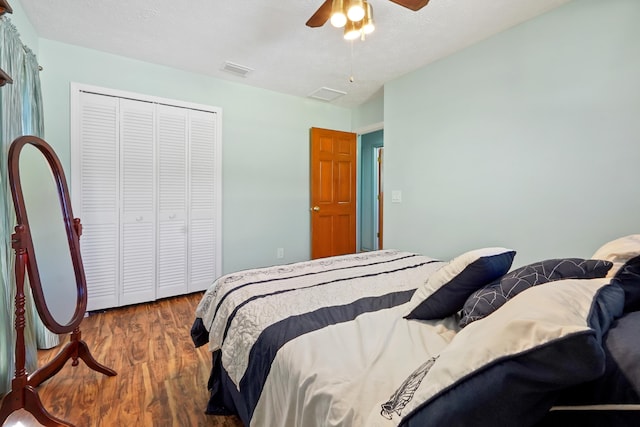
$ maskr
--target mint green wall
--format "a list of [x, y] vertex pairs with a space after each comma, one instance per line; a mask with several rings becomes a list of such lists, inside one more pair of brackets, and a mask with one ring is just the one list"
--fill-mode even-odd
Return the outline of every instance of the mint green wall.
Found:
[[469, 249], [500, 244], [518, 250], [514, 266], [545, 258], [565, 256], [589, 257], [604, 241], [623, 235], [640, 232], [640, 107], [640, 2], [636, 0], [579, 0], [566, 5], [385, 85], [384, 108], [385, 140], [385, 193], [402, 190], [402, 204], [385, 203], [385, 247], [397, 247], [447, 259]]
[[385, 246], [413, 250], [446, 259], [474, 246], [503, 245], [519, 249], [516, 264], [552, 256], [589, 256], [603, 240], [638, 231], [635, 218], [640, 209], [640, 198], [633, 197], [640, 173], [634, 163], [640, 156], [640, 124], [636, 124], [640, 111], [640, 60], [634, 41], [640, 39], [640, 3], [635, 0], [578, 0], [387, 84], [383, 93], [353, 110], [290, 96], [38, 38], [15, 0], [13, 21], [44, 67], [42, 74], [47, 138], [57, 150], [65, 166], [69, 169], [69, 85], [71, 81], [222, 107], [223, 111], [224, 271], [276, 263], [275, 248], [285, 247], [285, 263], [309, 257], [308, 173], [308, 129], [313, 126], [355, 131], [385, 121], [385, 191], [402, 190], [402, 204], [385, 203]]
[[353, 109], [352, 116], [352, 128], [355, 133], [362, 129], [370, 127], [372, 125], [380, 125], [384, 120], [384, 97], [383, 90], [380, 90], [375, 96], [363, 104]]
[[[244, 268], [308, 259], [310, 255], [309, 230], [309, 128], [315, 126], [349, 131], [351, 126], [350, 110], [311, 100], [281, 94], [126, 58], [40, 38], [38, 59], [44, 69], [41, 75], [43, 90], [46, 138], [54, 147], [66, 169], [70, 167], [69, 84], [75, 82], [222, 107], [223, 169], [223, 271], [228, 272]], [[276, 250], [279, 246], [285, 249], [285, 259], [276, 259]]]

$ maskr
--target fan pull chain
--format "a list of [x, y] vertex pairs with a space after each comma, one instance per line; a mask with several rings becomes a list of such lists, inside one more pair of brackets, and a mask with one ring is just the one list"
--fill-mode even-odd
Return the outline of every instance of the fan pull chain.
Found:
[[350, 42], [350, 71], [349, 82], [353, 83], [355, 80], [353, 73], [353, 46], [354, 42], [352, 39]]

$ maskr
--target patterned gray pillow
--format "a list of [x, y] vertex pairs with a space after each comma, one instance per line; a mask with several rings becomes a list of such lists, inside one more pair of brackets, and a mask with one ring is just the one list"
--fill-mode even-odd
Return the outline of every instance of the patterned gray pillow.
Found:
[[605, 277], [607, 273], [612, 266], [612, 262], [602, 260], [573, 258], [563, 258], [559, 259], [551, 259], [524, 266], [510, 272], [501, 278], [476, 291], [468, 297], [463, 307], [460, 326], [463, 327], [474, 321], [484, 318], [500, 307], [510, 299], [519, 293], [533, 286], [563, 279], [588, 279]]

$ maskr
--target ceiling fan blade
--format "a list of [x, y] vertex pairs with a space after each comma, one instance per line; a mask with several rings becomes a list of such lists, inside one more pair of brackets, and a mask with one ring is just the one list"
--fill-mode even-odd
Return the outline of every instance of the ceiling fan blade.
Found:
[[307, 26], [314, 28], [323, 26], [329, 19], [331, 14], [332, 6], [332, 0], [326, 0], [311, 17], [306, 23]]
[[429, 0], [390, 0], [390, 1], [414, 11], [417, 11], [426, 6], [429, 2]]

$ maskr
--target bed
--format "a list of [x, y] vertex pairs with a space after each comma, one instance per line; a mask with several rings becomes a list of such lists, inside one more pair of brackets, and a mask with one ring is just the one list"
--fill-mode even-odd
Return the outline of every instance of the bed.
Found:
[[597, 425], [636, 426], [640, 417], [640, 346], [636, 331], [640, 328], [640, 235], [632, 235], [604, 244], [591, 259], [570, 258], [546, 260], [512, 269], [515, 250], [494, 247], [475, 249], [446, 262], [415, 253], [385, 250], [242, 271], [218, 278], [204, 294], [196, 311], [191, 333], [195, 346], [207, 345], [212, 354], [208, 414], [238, 414], [245, 426], [372, 426], [514, 426]]

